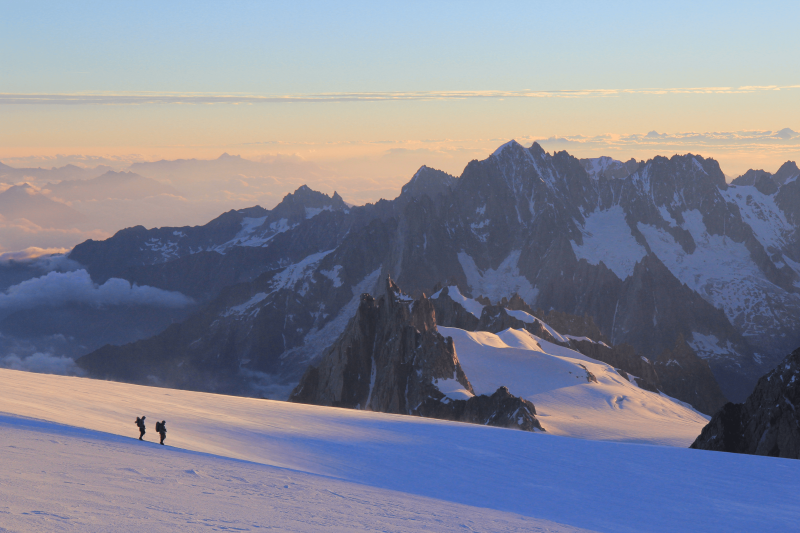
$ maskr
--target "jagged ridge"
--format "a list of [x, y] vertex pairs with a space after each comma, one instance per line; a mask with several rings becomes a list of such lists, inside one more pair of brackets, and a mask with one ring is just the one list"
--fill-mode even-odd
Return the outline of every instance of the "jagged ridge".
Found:
[[[472, 388], [458, 361], [452, 339], [443, 337], [436, 329], [435, 311], [431, 300], [424, 297], [414, 300], [402, 294], [397, 286], [387, 277], [384, 294], [377, 299], [368, 294], [362, 295], [358, 310], [339, 339], [324, 353], [318, 365], [310, 366], [289, 398], [293, 402], [423, 416], [529, 430], [543, 430], [535, 416], [535, 408], [531, 402], [514, 396], [502, 387], [491, 396], [474, 396]], [[452, 390], [455, 386], [470, 394], [446, 395], [441, 389]]]

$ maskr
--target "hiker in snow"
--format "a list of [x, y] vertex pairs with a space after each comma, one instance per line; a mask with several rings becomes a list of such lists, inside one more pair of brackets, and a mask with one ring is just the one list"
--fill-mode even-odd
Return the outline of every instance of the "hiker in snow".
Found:
[[167, 430], [165, 424], [167, 423], [164, 421], [160, 421], [162, 422], [157, 422], [156, 425], [155, 429], [158, 434], [159, 432], [160, 438], [160, 444], [164, 446], [164, 441], [166, 437]]
[[145, 434], [145, 416], [140, 417], [137, 417], [135, 422], [139, 429], [140, 433], [139, 440], [143, 440], [142, 438]]

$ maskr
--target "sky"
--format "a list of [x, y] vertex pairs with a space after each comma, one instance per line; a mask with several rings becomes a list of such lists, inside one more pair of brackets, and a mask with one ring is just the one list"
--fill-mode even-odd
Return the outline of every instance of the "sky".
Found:
[[264, 2], [7, 2], [0, 24], [0, 161], [13, 166], [89, 165], [112, 161], [122, 170], [131, 162], [183, 158], [213, 159], [226, 152], [257, 160], [286, 157], [312, 162], [346, 184], [352, 198], [360, 202], [393, 196], [423, 163], [458, 175], [470, 160], [484, 158], [510, 138], [527, 145], [537, 140], [548, 151], [565, 149], [578, 157], [610, 156], [624, 160], [691, 152], [718, 159], [730, 179], [753, 167], [774, 171], [786, 160], [798, 160], [800, 144], [800, 42], [797, 38], [799, 2], [773, 2], [757, 6], [747, 2]]

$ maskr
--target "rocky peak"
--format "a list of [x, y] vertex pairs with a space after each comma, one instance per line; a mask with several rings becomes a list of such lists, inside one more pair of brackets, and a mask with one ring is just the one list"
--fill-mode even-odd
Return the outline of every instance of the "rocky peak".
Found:
[[492, 157], [500, 157], [507, 154], [503, 154], [508, 150], [518, 152], [525, 149], [517, 141], [513, 139], [498, 147], [492, 154]]
[[575, 221], [583, 221], [583, 212], [589, 212], [597, 203], [597, 190], [578, 160], [565, 152], [549, 155], [536, 143], [527, 150], [514, 140], [500, 147], [487, 160], [470, 162], [459, 179], [450, 203], [452, 215], [451, 227], [458, 226], [464, 230], [456, 235], [482, 251], [475, 260], [480, 268], [497, 268], [496, 261], [525, 246], [531, 239], [530, 231], [536, 226], [539, 234], [549, 236], [565, 232], [579, 234]]
[[522, 298], [518, 293], [514, 293], [510, 299], [503, 298], [499, 304], [510, 310], [524, 311], [532, 315], [535, 314], [533, 310]]
[[778, 185], [771, 174], [763, 170], [758, 170], [750, 169], [744, 174], [738, 177], [731, 182], [732, 185], [741, 186], [755, 186], [758, 191], [764, 194], [771, 195], [778, 191]]
[[539, 159], [543, 160], [547, 155], [547, 153], [541, 146], [538, 142], [534, 142], [528, 150], [533, 157]]
[[332, 196], [313, 190], [303, 185], [292, 193], [287, 194], [282, 200], [269, 214], [269, 219], [265, 222], [269, 224], [284, 218], [290, 223], [294, 224], [313, 217], [326, 211], [347, 211], [347, 206], [341, 197], [336, 193]]
[[728, 403], [713, 416], [691, 448], [800, 459], [800, 349], [797, 349], [768, 374], [759, 379], [755, 389], [743, 404]]
[[444, 338], [436, 330], [435, 311], [430, 301], [425, 298], [415, 301], [405, 295], [393, 281], [387, 277], [383, 294], [376, 299], [367, 294], [362, 295], [359, 308], [342, 335], [322, 356], [319, 367], [310, 367], [291, 396], [289, 401], [363, 409], [390, 413], [413, 414], [427, 398], [441, 399], [445, 397], [434, 384], [439, 380], [456, 380], [463, 389], [472, 393], [472, 389], [458, 361], [452, 341]]
[[430, 301], [431, 301], [435, 308], [437, 324], [449, 327], [454, 327], [468, 331], [472, 331], [476, 330], [480, 319], [467, 310], [460, 304], [451, 297], [449, 291], [450, 287], [447, 286], [436, 291]]
[[788, 161], [784, 163], [774, 175], [773, 177], [776, 182], [781, 185], [785, 184], [787, 181], [791, 180], [800, 176], [800, 170], [797, 165], [795, 161]]
[[679, 211], [687, 209], [699, 209], [702, 204], [711, 200], [715, 202], [722, 201], [719, 189], [727, 189], [727, 183], [718, 163], [712, 159], [706, 159], [699, 155], [688, 154], [684, 155], [675, 155], [670, 158], [656, 156], [632, 174], [623, 189], [623, 201], [649, 197], [655, 206], [668, 206]]
[[329, 206], [334, 209], [339, 210], [346, 209], [346, 205], [340, 196], [336, 192], [332, 197], [320, 192], [313, 190], [306, 185], [302, 185], [292, 193], [287, 194], [282, 201], [277, 207], [283, 205], [295, 205], [312, 208], [317, 208]]
[[440, 195], [444, 195], [449, 193], [455, 185], [457, 178], [442, 171], [422, 165], [409, 182], [401, 188], [401, 199], [419, 198], [423, 195], [428, 195], [431, 199], [435, 199]]

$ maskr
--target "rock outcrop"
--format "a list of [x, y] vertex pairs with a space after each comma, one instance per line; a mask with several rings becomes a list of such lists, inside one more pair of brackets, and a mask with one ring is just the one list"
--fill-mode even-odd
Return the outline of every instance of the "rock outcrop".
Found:
[[435, 308], [437, 320], [437, 324], [472, 331], [478, 328], [479, 318], [468, 311], [460, 304], [454, 301], [450, 296], [449, 291], [449, 287], [445, 287], [433, 292], [438, 293], [435, 299], [431, 299]]
[[536, 418], [533, 404], [510, 394], [507, 389], [501, 388], [491, 396], [474, 396], [472, 388], [458, 361], [452, 339], [443, 337], [436, 329], [435, 309], [430, 299], [423, 297], [415, 301], [403, 294], [391, 280], [387, 278], [384, 294], [377, 298], [367, 294], [362, 295], [358, 310], [340, 337], [323, 355], [317, 366], [310, 366], [288, 400], [293, 402], [423, 416], [529, 430], [542, 429]]
[[797, 349], [773, 370], [759, 380], [754, 391], [743, 404], [727, 403], [715, 414], [691, 447], [700, 449], [800, 459], [800, 349]]
[[[611, 343], [596, 324], [592, 317], [587, 315], [579, 316], [563, 312], [552, 310], [545, 315], [541, 310], [534, 314], [560, 333], [577, 337], [585, 337], [608, 344]], [[514, 301], [513, 297], [510, 303]]]
[[503, 386], [490, 396], [483, 395], [475, 396], [466, 400], [456, 400], [445, 402], [431, 398], [427, 399], [418, 409], [419, 414], [426, 417], [464, 422], [531, 431], [537, 430], [544, 431], [535, 416], [536, 412], [534, 404], [526, 399], [512, 395], [507, 388]]

